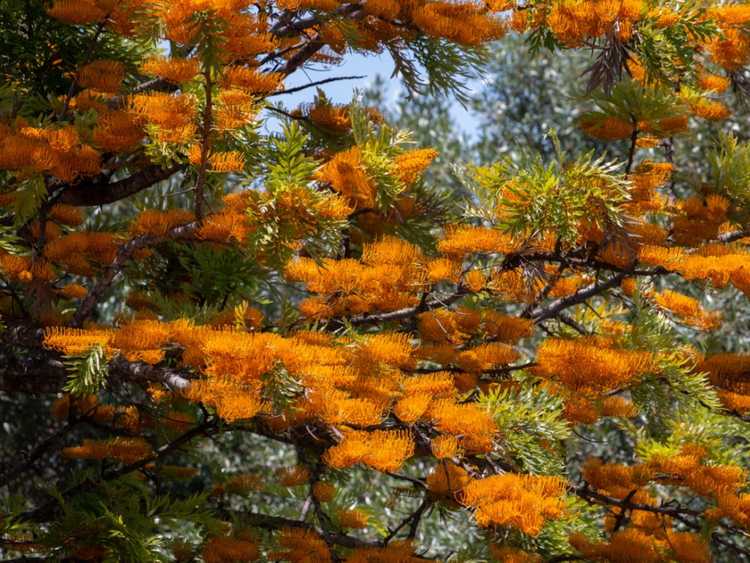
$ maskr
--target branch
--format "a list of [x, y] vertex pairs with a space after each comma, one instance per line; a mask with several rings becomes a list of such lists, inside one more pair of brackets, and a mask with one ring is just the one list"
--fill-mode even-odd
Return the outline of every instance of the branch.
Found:
[[717, 237], [717, 241], [727, 243], [736, 241], [746, 237], [750, 236], [750, 230], [740, 230], [722, 234]]
[[529, 318], [533, 319], [536, 324], [556, 316], [566, 308], [582, 303], [594, 296], [619, 285], [627, 276], [628, 272], [621, 272], [616, 274], [607, 281], [594, 283], [580, 290], [569, 296], [555, 300], [550, 303], [545, 307], [541, 307], [536, 309], [529, 314]]
[[213, 111], [212, 88], [211, 74], [210, 70], [207, 66], [203, 73], [204, 83], [205, 103], [202, 118], [202, 127], [200, 149], [200, 163], [198, 168], [196, 185], [195, 186], [195, 214], [198, 221], [202, 221], [203, 217], [204, 199], [204, 191], [206, 179], [210, 146]]
[[80, 420], [74, 419], [43, 440], [35, 447], [30, 452], [14, 465], [0, 471], [0, 487], [10, 487], [13, 483], [34, 466], [39, 459], [51, 448], [55, 446], [60, 441], [79, 424]]
[[434, 299], [418, 306], [405, 308], [390, 312], [352, 317], [348, 322], [353, 325], [359, 325], [401, 320], [407, 319], [421, 313], [452, 304], [467, 294], [467, 290], [460, 286], [455, 292], [443, 299]]
[[135, 173], [127, 178], [111, 183], [99, 181], [86, 181], [64, 187], [59, 202], [77, 206], [95, 206], [113, 203], [150, 187], [159, 182], [167, 179], [177, 172], [184, 170], [184, 165], [180, 164], [166, 168], [156, 165], [150, 165]]
[[[43, 330], [22, 326], [12, 326], [0, 333], [0, 390], [8, 392], [55, 393], [60, 391], [68, 376], [61, 354], [45, 348], [43, 344]], [[109, 382], [127, 382], [141, 384], [160, 383], [175, 391], [185, 391], [190, 384], [191, 373], [168, 367], [158, 367], [142, 362], [131, 362], [120, 356], [116, 356], [108, 363]]]
[[[270, 33], [276, 36], [281, 37], [295, 35], [322, 22], [320, 15], [314, 15], [306, 18], [299, 19], [292, 22], [282, 20], [278, 22], [270, 29]], [[340, 7], [333, 12], [333, 17], [346, 17], [356, 12], [362, 8], [358, 3], [351, 3]]]
[[250, 513], [240, 513], [241, 522], [251, 525], [249, 526], [269, 530], [276, 530], [286, 528], [298, 528], [312, 531], [320, 535], [325, 539], [327, 543], [332, 543], [343, 547], [352, 548], [373, 548], [382, 547], [377, 543], [364, 541], [341, 533], [333, 532], [323, 532], [311, 524], [301, 521], [258, 513], [248, 512]]
[[[217, 419], [209, 419], [187, 431], [168, 443], [157, 449], [154, 454], [136, 462], [123, 466], [118, 469], [105, 473], [99, 482], [88, 480], [82, 482], [62, 492], [59, 497], [66, 498], [77, 493], [94, 488], [102, 481], [104, 482], [113, 480], [144, 467], [148, 464], [157, 461], [181, 446], [187, 443], [197, 436], [204, 435], [211, 429], [216, 427]], [[25, 521], [44, 522], [54, 517], [55, 509], [59, 498], [54, 498], [36, 508], [20, 515], [20, 519]]]
[[408, 523], [409, 527], [408, 535], [406, 539], [413, 540], [416, 536], [419, 525], [424, 514], [432, 505], [432, 501], [429, 497], [429, 495], [426, 495], [416, 510], [406, 518], [383, 539], [383, 545], [387, 545], [392, 540], [396, 537], [400, 530], [404, 528]]
[[145, 235], [137, 237], [120, 247], [114, 260], [107, 268], [90, 290], [74, 315], [72, 326], [80, 327], [93, 311], [97, 304], [103, 297], [105, 292], [121, 272], [127, 262], [136, 251], [165, 240], [182, 238], [192, 235], [198, 227], [198, 223], [194, 222], [173, 228], [164, 236]]
[[286, 76], [293, 73], [313, 56], [326, 44], [321, 41], [319, 33], [309, 41], [294, 55], [277, 71]]
[[334, 77], [313, 82], [303, 85], [282, 90], [270, 94], [266, 97], [270, 97], [294, 93], [313, 87], [337, 81], [364, 79], [367, 75], [353, 75], [351, 76], [346, 76]]

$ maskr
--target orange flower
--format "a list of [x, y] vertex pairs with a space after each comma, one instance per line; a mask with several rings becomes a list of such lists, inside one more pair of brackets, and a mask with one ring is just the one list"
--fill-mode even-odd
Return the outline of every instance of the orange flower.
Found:
[[357, 146], [337, 154], [317, 172], [318, 180], [330, 184], [334, 190], [350, 199], [356, 208], [372, 208], [376, 206], [376, 196], [377, 190], [365, 167], [360, 150]]
[[157, 57], [153, 57], [145, 60], [140, 69], [146, 74], [156, 76], [173, 83], [178, 84], [190, 81], [196, 76], [199, 71], [199, 61], [196, 59], [186, 59]]
[[342, 442], [326, 451], [323, 458], [330, 466], [340, 469], [361, 463], [383, 472], [390, 472], [397, 471], [406, 459], [413, 455], [414, 449], [414, 443], [410, 435], [403, 431], [394, 431], [378, 430], [370, 433], [355, 431], [346, 432]]
[[513, 474], [509, 473], [471, 481], [464, 487], [463, 500], [466, 504], [475, 508], [475, 519], [480, 526], [501, 525], [516, 527], [526, 534], [534, 536], [539, 534], [546, 520], [561, 516], [563, 512], [562, 498], [566, 488], [566, 483], [563, 479], [555, 477]]

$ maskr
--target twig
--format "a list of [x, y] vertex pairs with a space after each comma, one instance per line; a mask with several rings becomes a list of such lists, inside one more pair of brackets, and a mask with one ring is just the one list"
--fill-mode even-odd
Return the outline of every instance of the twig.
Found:
[[165, 236], [145, 235], [134, 238], [119, 249], [115, 258], [95, 284], [89, 291], [76, 312], [71, 323], [73, 327], [80, 327], [93, 311], [96, 305], [103, 297], [104, 293], [111, 285], [122, 270], [127, 262], [136, 251], [164, 240], [182, 238], [192, 235], [198, 227], [198, 223], [194, 222], [173, 228]]
[[309, 88], [338, 81], [361, 79], [367, 77], [364, 75], [353, 75], [351, 76], [346, 76], [334, 77], [309, 83], [307, 84], [278, 91], [271, 93], [266, 97], [271, 97], [299, 92]]

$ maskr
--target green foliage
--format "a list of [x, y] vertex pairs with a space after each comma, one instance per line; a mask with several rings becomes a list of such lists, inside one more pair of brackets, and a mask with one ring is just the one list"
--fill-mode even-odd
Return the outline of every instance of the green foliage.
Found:
[[750, 446], [745, 439], [736, 439], [747, 435], [749, 425], [747, 421], [725, 416], [720, 413], [704, 409], [695, 413], [690, 418], [676, 419], [670, 422], [668, 439], [662, 440], [647, 435], [642, 429], [638, 434], [636, 453], [641, 460], [646, 462], [655, 456], [671, 457], [679, 454], [683, 445], [700, 445], [706, 449], [705, 462], [710, 465], [717, 464], [743, 465], [747, 463], [750, 452]]
[[108, 377], [108, 368], [103, 347], [99, 344], [95, 344], [86, 352], [79, 356], [66, 358], [66, 367], [69, 374], [64, 390], [74, 395], [80, 396], [98, 393], [105, 385]]
[[23, 225], [37, 214], [43, 203], [47, 197], [47, 188], [43, 176], [35, 176], [21, 183], [16, 193], [14, 205], [14, 223], [16, 227]]
[[83, 64], [98, 59], [118, 60], [133, 68], [144, 55], [154, 49], [153, 41], [134, 38], [126, 39], [118, 35], [99, 32], [96, 25], [70, 26], [47, 16], [46, 10], [50, 5], [46, 2], [31, 2], [24, 0], [4, 0], [0, 9], [0, 74], [5, 82], [14, 86], [15, 93], [12, 104], [14, 113], [24, 115], [32, 113], [34, 108], [42, 104], [49, 107], [57, 97], [67, 95], [70, 90], [70, 74]]
[[565, 512], [561, 518], [552, 520], [546, 523], [538, 537], [531, 539], [526, 537], [522, 545], [527, 549], [534, 549], [542, 553], [551, 556], [561, 557], [573, 551], [571, 547], [569, 539], [572, 534], [579, 533], [591, 540], [600, 539], [601, 533], [599, 522], [601, 515], [601, 510], [596, 507], [592, 506], [576, 496], [570, 495], [565, 498]]
[[402, 151], [404, 145], [411, 142], [408, 132], [395, 130], [384, 124], [374, 127], [368, 117], [365, 109], [357, 103], [352, 103], [350, 111], [352, 126], [353, 137], [362, 154], [362, 158], [367, 172], [377, 187], [377, 199], [378, 207], [384, 210], [392, 206], [397, 196], [407, 188], [394, 172], [393, 158]]
[[585, 96], [599, 109], [583, 115], [581, 119], [607, 117], [616, 117], [635, 126], [640, 121], [648, 121], [654, 132], [658, 132], [658, 120], [687, 115], [687, 107], [678, 99], [674, 92], [665, 87], [644, 87], [633, 80], [622, 80], [609, 93], [601, 90], [595, 91]]
[[204, 246], [193, 246], [181, 245], [178, 259], [188, 282], [182, 283], [182, 289], [198, 303], [221, 308], [232, 297], [249, 294], [255, 289], [259, 270], [252, 260], [247, 259], [238, 249], [231, 247], [218, 250]]
[[741, 142], [731, 134], [721, 134], [718, 139], [717, 145], [708, 155], [710, 182], [711, 186], [719, 193], [728, 197], [744, 211], [745, 216], [750, 210], [750, 142]]
[[548, 445], [569, 438], [572, 432], [569, 423], [562, 417], [563, 409], [563, 400], [540, 388], [537, 381], [522, 374], [515, 377], [518, 387], [501, 388], [496, 387], [480, 397], [480, 402], [491, 414], [503, 439], [493, 453], [501, 459], [510, 458], [521, 471], [536, 474], [560, 474], [564, 469], [565, 462], [561, 451], [552, 448]]
[[281, 413], [290, 408], [296, 400], [304, 394], [304, 388], [301, 382], [290, 373], [283, 365], [279, 364], [272, 370], [262, 376], [263, 386], [263, 392], [262, 396], [264, 403], [270, 405], [273, 413]]
[[16, 234], [16, 229], [10, 226], [0, 225], [0, 250], [12, 254], [19, 255], [24, 253], [25, 249], [19, 244], [21, 241], [20, 237]]
[[[420, 36], [409, 44], [408, 50], [399, 42], [392, 43], [387, 46], [395, 64], [394, 75], [399, 74], [408, 90], [413, 94], [451, 94], [461, 103], [469, 102], [467, 82], [477, 74], [487, 56], [484, 49], [460, 46], [445, 39]], [[427, 77], [421, 77], [421, 70]]]
[[43, 537], [41, 543], [57, 548], [64, 545], [67, 537], [86, 537], [85, 546], [93, 548], [105, 547], [112, 552], [113, 561], [168, 561], [167, 552], [172, 534], [165, 533], [172, 529], [180, 530], [187, 524], [200, 527], [204, 531], [218, 531], [219, 523], [208, 511], [206, 503], [207, 494], [192, 495], [182, 498], [173, 498], [167, 495], [154, 496], [147, 485], [133, 476], [129, 476], [100, 484], [97, 489], [80, 493], [61, 503], [63, 514]]
[[515, 235], [533, 236], [546, 232], [554, 232], [561, 243], [573, 243], [577, 238], [579, 224], [585, 217], [601, 225], [606, 223], [620, 224], [621, 218], [617, 206], [626, 200], [627, 182], [623, 175], [617, 173], [620, 164], [594, 155], [593, 151], [570, 160], [558, 149], [556, 160], [546, 164], [540, 155], [524, 154], [518, 159], [508, 157], [491, 166], [478, 168], [475, 175], [478, 196], [482, 207], [473, 209], [471, 213], [488, 220], [498, 219], [501, 228]]
[[721, 409], [721, 403], [714, 389], [710, 384], [705, 374], [695, 371], [694, 361], [677, 345], [676, 336], [665, 317], [648, 307], [637, 294], [632, 308], [631, 321], [632, 330], [626, 342], [629, 347], [653, 352], [656, 359], [655, 373], [644, 378], [641, 383], [631, 390], [633, 401], [644, 414], [648, 424], [648, 431], [655, 436], [668, 436], [673, 421], [696, 417], [701, 417]]
[[265, 185], [270, 191], [275, 192], [291, 187], [304, 186], [309, 184], [319, 163], [308, 155], [305, 148], [310, 138], [296, 121], [290, 121], [283, 126], [282, 134], [271, 138], [271, 149], [269, 169], [265, 178]]
[[695, 44], [704, 44], [712, 37], [718, 34], [719, 30], [714, 22], [704, 17], [705, 13], [697, 1], [689, 1], [681, 4], [678, 21], [666, 26], [657, 24], [658, 17], [644, 20], [634, 38], [632, 47], [645, 68], [649, 78], [656, 81], [664, 81], [674, 83], [683, 83], [694, 79], [694, 62], [699, 51]]

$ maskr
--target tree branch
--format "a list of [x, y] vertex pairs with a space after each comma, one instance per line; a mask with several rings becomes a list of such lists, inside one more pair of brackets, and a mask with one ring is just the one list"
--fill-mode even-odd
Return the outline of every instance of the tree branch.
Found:
[[282, 90], [271, 93], [266, 97], [270, 97], [294, 93], [313, 87], [334, 82], [348, 80], [355, 80], [365, 78], [365, 75], [354, 75], [350, 76], [346, 76], [334, 77], [308, 83], [303, 85]]
[[105, 292], [121, 272], [127, 262], [136, 251], [168, 239], [175, 239], [187, 237], [193, 234], [199, 225], [193, 222], [173, 228], [164, 236], [145, 235], [137, 237], [120, 247], [114, 260], [105, 270], [83, 300], [75, 314], [71, 324], [75, 327], [80, 327], [93, 311], [97, 304], [103, 297]]
[[150, 187], [159, 182], [167, 179], [177, 172], [183, 170], [185, 166], [181, 164], [165, 168], [159, 165], [150, 165], [124, 179], [110, 183], [106, 181], [86, 181], [64, 187], [59, 202], [76, 206], [95, 206], [113, 203]]
[[584, 302], [592, 297], [617, 286], [627, 277], [628, 272], [620, 272], [611, 277], [608, 281], [594, 283], [580, 290], [569, 296], [555, 300], [550, 303], [545, 307], [537, 308], [528, 315], [537, 324], [543, 321], [554, 317], [567, 308]]

